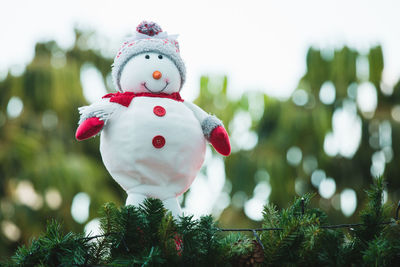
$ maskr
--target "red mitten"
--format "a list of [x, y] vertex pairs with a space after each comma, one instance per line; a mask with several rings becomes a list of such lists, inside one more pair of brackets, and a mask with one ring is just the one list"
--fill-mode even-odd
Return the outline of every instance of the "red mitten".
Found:
[[216, 151], [225, 156], [226, 156], [230, 155], [231, 149], [229, 138], [229, 137], [226, 131], [223, 126], [218, 126], [212, 130], [209, 141], [212, 144]]
[[76, 132], [76, 139], [80, 141], [84, 140], [96, 135], [103, 127], [105, 122], [96, 117], [92, 117], [87, 119], [82, 123], [80, 124]]

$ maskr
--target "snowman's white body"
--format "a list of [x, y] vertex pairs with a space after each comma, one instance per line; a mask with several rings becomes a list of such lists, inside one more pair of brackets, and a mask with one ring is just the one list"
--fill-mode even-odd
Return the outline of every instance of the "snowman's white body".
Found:
[[[206, 140], [198, 120], [192, 111], [182, 102], [167, 98], [149, 97], [135, 97], [128, 107], [120, 106], [109, 119], [101, 134], [100, 149], [104, 164], [112, 176], [128, 194], [127, 204], [136, 204], [146, 197], [152, 197], [164, 200], [173, 199], [187, 190], [196, 176], [204, 160]], [[165, 144], [159, 148], [155, 147], [152, 141], [155, 136], [162, 136], [165, 140]], [[165, 109], [165, 115], [159, 116], [153, 111], [157, 105]]]
[[[174, 100], [173, 94], [179, 94], [182, 83], [180, 72], [174, 62], [169, 58], [158, 53], [147, 52], [135, 56], [129, 59], [124, 66], [119, 78], [121, 91], [136, 94], [129, 103], [118, 103], [107, 97], [96, 103], [80, 108], [81, 117], [80, 126], [90, 118], [95, 117], [105, 122], [101, 133], [100, 150], [104, 164], [111, 175], [128, 194], [126, 204], [138, 206], [148, 197], [158, 198], [163, 201], [164, 205], [175, 216], [182, 215], [181, 209], [176, 197], [185, 192], [193, 182], [204, 161], [206, 145], [211, 130], [223, 124], [217, 119], [211, 116], [193, 103]], [[156, 107], [163, 112], [159, 113], [154, 108]], [[153, 140], [162, 141], [161, 145]]]

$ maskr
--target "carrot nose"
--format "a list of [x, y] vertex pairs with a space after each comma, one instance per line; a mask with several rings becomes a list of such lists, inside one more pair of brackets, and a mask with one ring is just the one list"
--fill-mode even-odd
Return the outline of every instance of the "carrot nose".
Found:
[[153, 74], [153, 78], [157, 80], [161, 78], [162, 76], [161, 72], [157, 71], [154, 71]]

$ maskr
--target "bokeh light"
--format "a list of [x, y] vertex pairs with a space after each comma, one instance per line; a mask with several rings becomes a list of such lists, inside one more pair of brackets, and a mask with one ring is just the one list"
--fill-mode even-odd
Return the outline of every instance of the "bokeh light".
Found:
[[321, 183], [326, 177], [325, 171], [318, 169], [313, 172], [311, 176], [311, 181], [312, 185], [318, 189]]
[[360, 144], [361, 140], [361, 125], [362, 127], [361, 118], [357, 115], [356, 110], [355, 104], [352, 100], [348, 100], [343, 102], [343, 107], [336, 109], [333, 115], [332, 119], [332, 123], [333, 133], [331, 132], [326, 135], [324, 143], [324, 150], [326, 154], [332, 157], [338, 154], [344, 157], [348, 158], [352, 158], [356, 152]]
[[319, 190], [318, 191], [321, 196], [326, 199], [327, 199], [331, 198], [334, 194], [336, 190], [336, 184], [334, 179], [332, 178], [327, 178], [322, 180], [319, 186]]
[[354, 213], [357, 207], [357, 197], [356, 193], [353, 189], [347, 188], [343, 190], [340, 195], [340, 204], [341, 210], [344, 215], [344, 216], [349, 217]]
[[107, 93], [107, 91], [104, 84], [102, 75], [98, 69], [91, 64], [84, 64], [81, 69], [81, 82], [84, 96], [89, 103], [93, 103], [95, 102]]
[[9, 118], [14, 119], [12, 118], [17, 118], [22, 113], [23, 107], [24, 106], [22, 101], [19, 97], [15, 96], [14, 96], [10, 98], [10, 99], [7, 106], [7, 114]]
[[84, 228], [84, 232], [86, 236], [90, 237], [99, 235], [101, 234], [100, 227], [100, 220], [99, 218], [95, 218], [86, 223], [86, 224]]
[[309, 99], [309, 97], [306, 91], [302, 90], [303, 89], [299, 89], [295, 91], [294, 91], [292, 96], [292, 100], [295, 104], [299, 106], [303, 106], [306, 105]]
[[371, 118], [377, 106], [377, 91], [375, 87], [372, 83], [368, 82], [364, 82], [358, 86], [357, 95], [357, 104], [360, 109], [364, 115], [368, 118]]
[[333, 104], [335, 100], [336, 94], [336, 90], [333, 83], [331, 81], [327, 81], [322, 84], [319, 94], [319, 99], [320, 97], [321, 102], [327, 105]]
[[16, 195], [17, 201], [29, 207], [34, 210], [36, 210], [40, 209], [43, 205], [43, 199], [41, 195], [37, 194], [31, 182], [26, 180], [23, 180], [18, 183], [16, 190]]
[[289, 148], [286, 155], [286, 158], [289, 164], [295, 166], [299, 165], [302, 159], [302, 152], [300, 148], [295, 146], [290, 148]]
[[12, 222], [7, 220], [5, 220], [1, 222], [1, 228], [4, 235], [11, 241], [18, 241], [21, 235], [21, 230], [18, 228], [19, 227]]
[[59, 191], [55, 188], [48, 188], [50, 189], [46, 190], [45, 197], [46, 204], [52, 209], [57, 209], [61, 206], [62, 202], [62, 197]]
[[89, 209], [91, 200], [89, 195], [87, 193], [81, 192], [75, 195], [72, 201], [71, 210], [71, 214], [74, 220], [79, 223], [82, 224], [88, 220], [89, 216]]

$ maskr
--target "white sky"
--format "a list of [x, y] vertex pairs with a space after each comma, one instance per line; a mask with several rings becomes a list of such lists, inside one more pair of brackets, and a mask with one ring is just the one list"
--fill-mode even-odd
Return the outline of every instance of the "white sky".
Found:
[[110, 41], [111, 50], [116, 51], [124, 37], [133, 31], [141, 20], [152, 20], [160, 24], [164, 30], [171, 34], [178, 33], [182, 56], [186, 63], [188, 74], [187, 83], [182, 92], [183, 96], [191, 100], [198, 93], [199, 77], [207, 73], [228, 74], [230, 81], [229, 87], [233, 95], [238, 95], [245, 90], [260, 89], [274, 96], [287, 97], [292, 91], [305, 70], [305, 54], [310, 44], [319, 47], [339, 47], [346, 44], [364, 51], [371, 46], [379, 43], [383, 45], [386, 67], [384, 76], [388, 84], [394, 84], [400, 76], [400, 36], [398, 15], [400, 11], [400, 1], [392, 0], [369, 1], [365, 0], [352, 1], [346, 0], [324, 1], [320, 0], [292, 1], [245, 1], [223, 0], [184, 1], [172, 0], [135, 1], [75, 0], [64, 1], [40, 0], [31, 1], [15, 0], [0, 2], [0, 73], [11, 67], [18, 70], [33, 57], [33, 46], [36, 41], [55, 38], [64, 48], [70, 46], [74, 42], [73, 25], [95, 30]]

